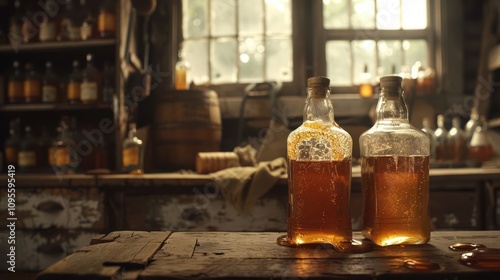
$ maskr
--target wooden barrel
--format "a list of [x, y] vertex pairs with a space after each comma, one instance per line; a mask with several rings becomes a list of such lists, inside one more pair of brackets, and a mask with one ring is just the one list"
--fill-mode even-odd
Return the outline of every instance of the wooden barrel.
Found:
[[185, 90], [181, 91], [170, 91], [155, 98], [155, 115], [153, 123], [152, 139], [153, 141], [153, 157], [156, 169], [163, 171], [169, 171], [181, 169], [189, 169], [194, 170], [196, 155], [200, 152], [209, 152], [220, 151], [221, 136], [222, 130], [221, 116], [218, 96], [215, 91], [207, 90]]

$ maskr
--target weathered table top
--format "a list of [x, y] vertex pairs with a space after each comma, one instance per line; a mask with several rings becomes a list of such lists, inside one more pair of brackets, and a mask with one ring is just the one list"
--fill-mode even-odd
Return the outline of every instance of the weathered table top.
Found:
[[[473, 268], [459, 263], [457, 259], [464, 252], [455, 252], [448, 249], [449, 245], [459, 242], [479, 243], [491, 248], [500, 248], [500, 231], [433, 232], [430, 243], [425, 245], [378, 247], [367, 253], [353, 254], [341, 253], [329, 248], [318, 246], [314, 248], [293, 248], [276, 245], [276, 239], [284, 233], [271, 232], [261, 233], [227, 232], [142, 232], [120, 231], [96, 237], [92, 240], [91, 245], [82, 248], [40, 273], [36, 279], [190, 279], [194, 278], [227, 279], [291, 279], [314, 278], [361, 279], [500, 279], [500, 266], [488, 269]], [[431, 261], [439, 264], [440, 268], [436, 270], [414, 270], [406, 268], [403, 264], [408, 259]], [[361, 239], [360, 233], [355, 233], [353, 237]]]

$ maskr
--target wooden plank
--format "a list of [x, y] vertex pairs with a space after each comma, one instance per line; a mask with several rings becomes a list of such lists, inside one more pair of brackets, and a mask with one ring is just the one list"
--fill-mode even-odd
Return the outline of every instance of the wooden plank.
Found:
[[197, 236], [196, 234], [182, 233], [172, 233], [170, 237], [166, 241], [161, 249], [155, 256], [155, 258], [164, 257], [189, 258], [192, 257], [197, 246], [199, 246]]

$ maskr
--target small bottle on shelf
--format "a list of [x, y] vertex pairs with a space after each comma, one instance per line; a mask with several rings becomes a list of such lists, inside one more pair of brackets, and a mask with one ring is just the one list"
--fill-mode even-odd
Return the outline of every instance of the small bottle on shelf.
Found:
[[5, 165], [11, 165], [18, 166], [18, 155], [20, 147], [20, 142], [21, 138], [19, 128], [20, 130], [19, 124], [20, 126], [20, 121], [17, 117], [17, 119], [11, 120], [10, 124], [9, 133], [9, 137], [6, 139], [4, 152], [5, 156]]
[[94, 60], [92, 54], [87, 54], [86, 58], [87, 62], [86, 66], [82, 73], [82, 80], [80, 88], [80, 99], [83, 104], [94, 104], [98, 103], [100, 94], [99, 93], [99, 73], [98, 69], [94, 65]]
[[116, 29], [115, 6], [114, 1], [110, 0], [103, 0], [99, 8], [98, 21], [97, 26], [98, 24], [98, 33], [100, 38], [111, 38], [115, 37]]
[[447, 153], [453, 162], [457, 163], [465, 161], [467, 153], [467, 149], [465, 133], [460, 126], [460, 118], [455, 116], [452, 120], [452, 127], [449, 132], [447, 140], [449, 152]]
[[18, 161], [19, 171], [25, 173], [31, 173], [36, 171], [38, 167], [37, 150], [38, 147], [36, 139], [33, 134], [31, 126], [25, 126], [25, 135], [21, 143], [20, 148], [18, 154]]
[[69, 104], [75, 104], [80, 103], [81, 77], [81, 72], [78, 60], [74, 60], [73, 63], [73, 69], [72, 73], [68, 76], [67, 91], [66, 98]]
[[[39, 42], [45, 42], [56, 41], [57, 37], [57, 27], [59, 24], [59, 18], [58, 13], [51, 13], [51, 14], [44, 17], [39, 27]], [[46, 1], [45, 3], [41, 2], [39, 3], [45, 11], [52, 11], [54, 3], [50, 1]]]
[[23, 23], [22, 19], [25, 13], [22, 8], [21, 0], [15, 0], [14, 3], [14, 12], [12, 16], [10, 17], [9, 22], [9, 31], [8, 35], [10, 42], [13, 46], [18, 46], [23, 43], [22, 28]]
[[79, 5], [77, 0], [66, 0], [65, 3], [65, 9], [61, 17], [61, 31], [59, 34], [57, 39], [60, 41], [68, 41], [66, 40], [73, 41], [80, 40], [81, 37], [80, 32], [80, 24], [82, 20], [79, 9]]
[[448, 138], [448, 131], [445, 126], [444, 117], [443, 115], [438, 115], [437, 118], [437, 128], [434, 133], [436, 140], [436, 160], [439, 162], [445, 162], [449, 159]]
[[41, 82], [40, 75], [36, 71], [32, 63], [27, 63], [25, 66], [25, 72], [24, 85], [23, 83], [24, 89], [23, 88], [24, 96], [24, 103], [40, 103], [41, 99]]
[[144, 148], [142, 140], [137, 137], [136, 132], [136, 123], [130, 123], [129, 128], [128, 137], [124, 140], [123, 144], [122, 153], [122, 160], [124, 172], [131, 174], [141, 174], [144, 172], [143, 168], [143, 164]]
[[53, 71], [52, 64], [52, 62], [48, 61], [50, 62], [46, 62], [46, 70], [42, 80], [42, 102], [45, 103], [55, 103], [59, 100], [57, 100], [58, 96], [58, 92], [59, 80], [57, 76]]
[[476, 127], [474, 132], [471, 138], [470, 144], [469, 151], [470, 158], [474, 161], [478, 162], [482, 162], [491, 160], [495, 154], [492, 143], [492, 139], [490, 137], [488, 133], [488, 122], [485, 116], [481, 116], [480, 118], [482, 125]]
[[185, 90], [189, 89], [190, 83], [191, 82], [190, 77], [190, 66], [189, 62], [185, 60], [185, 50], [181, 48], [178, 55], [179, 59], [176, 64], [175, 67], [175, 89], [178, 90]]
[[55, 140], [52, 145], [52, 167], [54, 171], [58, 174], [70, 174], [75, 173], [78, 166], [78, 163], [76, 153], [76, 143], [71, 136], [70, 126], [68, 122], [67, 118], [63, 118], [60, 124], [59, 135]]
[[13, 64], [13, 71], [9, 78], [8, 87], [8, 102], [12, 104], [21, 103], [25, 102], [24, 101], [24, 91], [23, 80], [24, 80], [23, 76], [21, 72], [20, 65], [18, 61], [14, 61]]
[[80, 4], [83, 9], [82, 15], [83, 13], [85, 16], [82, 23], [80, 27], [80, 36], [82, 40], [87, 40], [92, 39], [96, 37], [96, 20], [90, 6], [86, 0], [80, 0]]

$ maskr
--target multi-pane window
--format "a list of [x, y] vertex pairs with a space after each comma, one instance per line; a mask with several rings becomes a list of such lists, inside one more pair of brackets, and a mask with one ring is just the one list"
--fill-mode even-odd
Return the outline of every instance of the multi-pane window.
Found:
[[432, 39], [430, 26], [428, 22], [428, 11], [427, 0], [323, 0], [322, 10], [325, 45], [326, 74], [332, 80], [332, 86], [352, 86], [360, 83], [360, 74], [367, 68], [373, 77], [404, 72], [411, 73], [412, 66], [421, 64], [425, 67], [431, 66], [428, 48], [431, 37]]
[[293, 62], [291, 0], [183, 0], [183, 19], [182, 23], [183, 37], [183, 45], [185, 57], [191, 65], [191, 74], [195, 84], [211, 84], [209, 85], [248, 83], [267, 81], [277, 81], [288, 82], [293, 80]]

